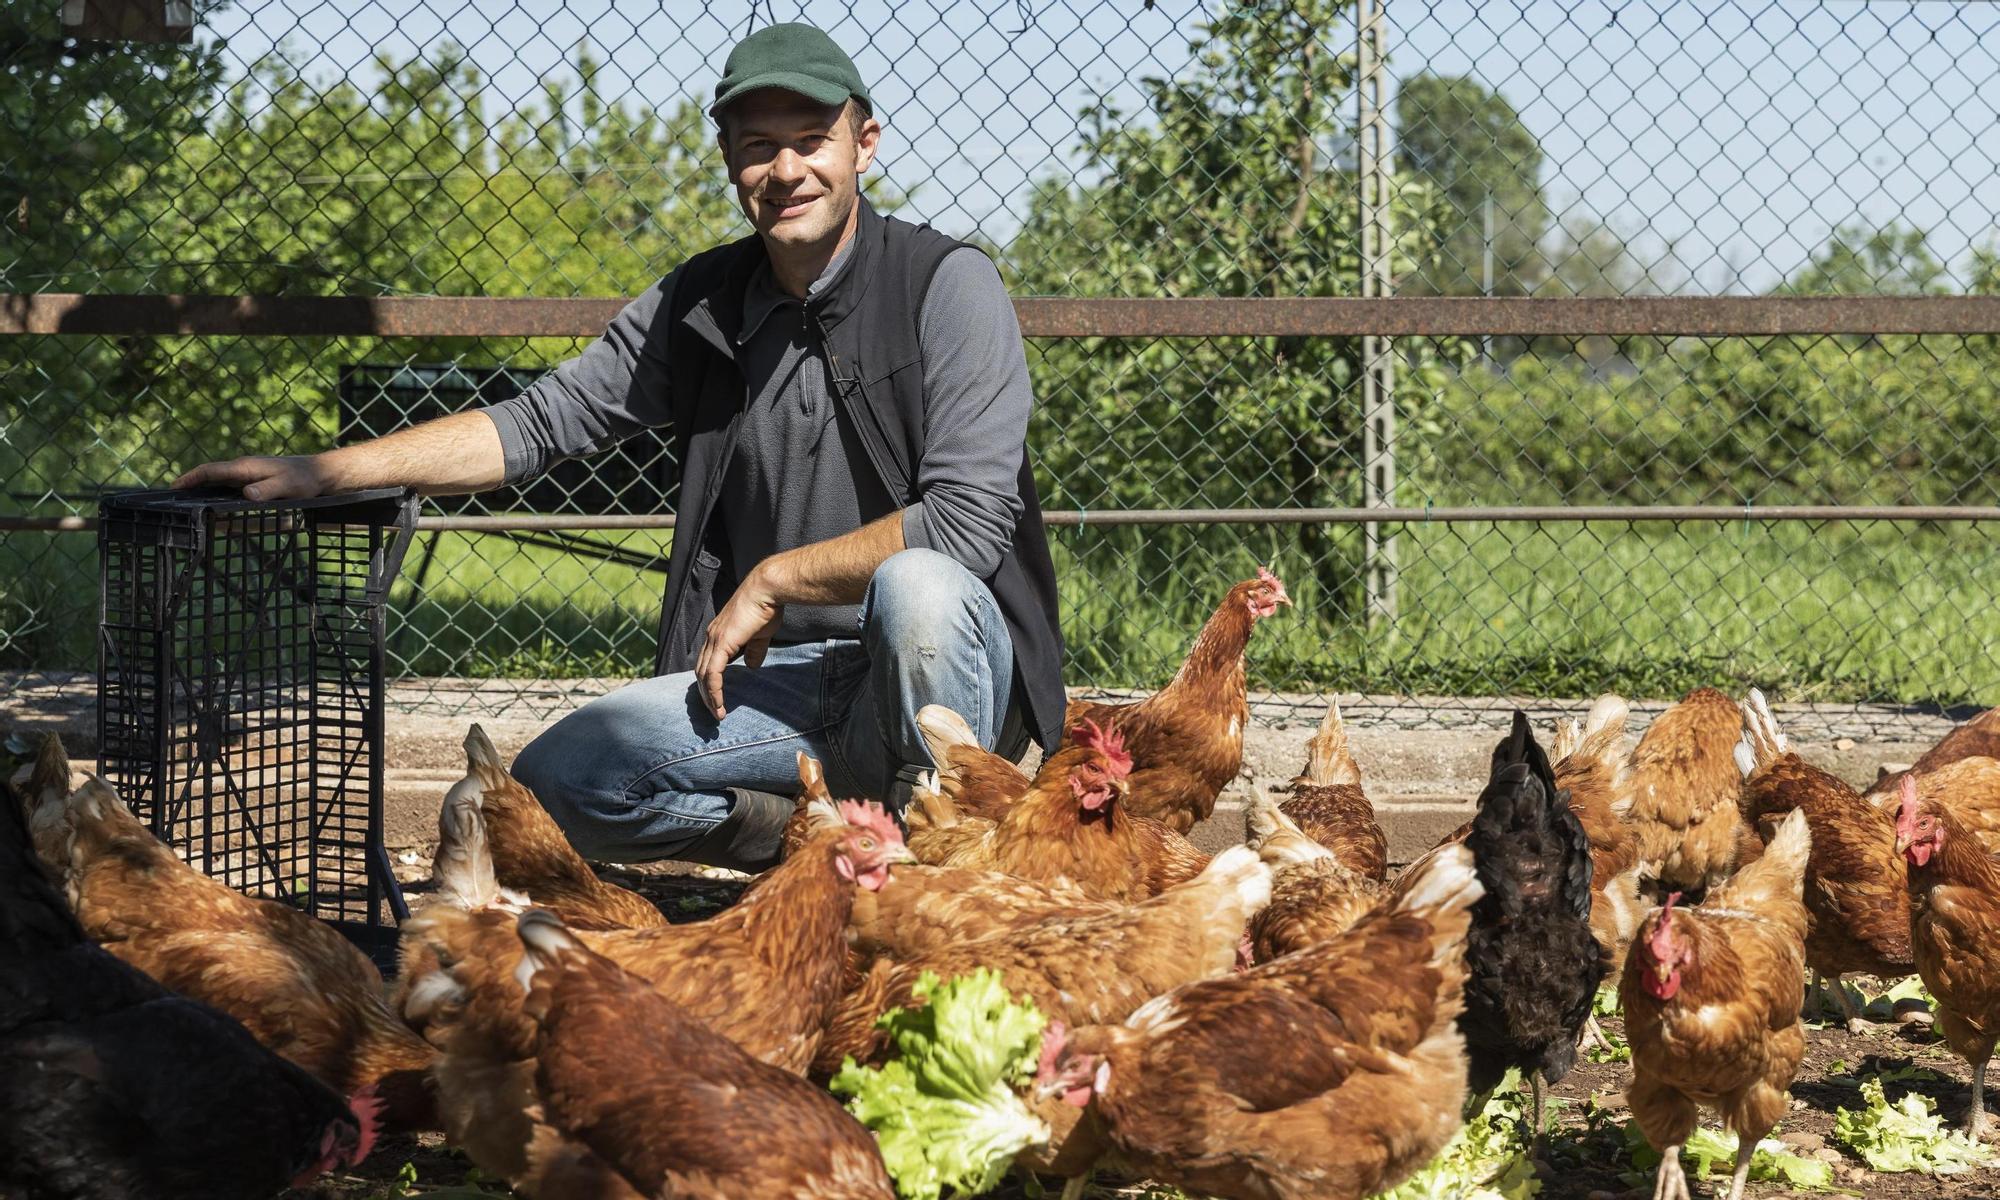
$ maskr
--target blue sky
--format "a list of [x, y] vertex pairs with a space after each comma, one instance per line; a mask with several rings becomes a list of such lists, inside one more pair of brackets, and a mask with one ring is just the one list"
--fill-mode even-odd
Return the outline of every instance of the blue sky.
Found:
[[[1612, 222], [1658, 267], [1662, 286], [1701, 292], [1759, 290], [1798, 269], [1840, 223], [1904, 220], [1931, 231], [1933, 248], [1950, 263], [1995, 240], [2000, 208], [2000, 4], [1927, 3], [1472, 3], [1465, 0], [1390, 0], [1392, 73], [1473, 73], [1508, 97], [1544, 148], [1544, 190], [1561, 213]], [[827, 27], [854, 53], [889, 121], [883, 168], [919, 214], [950, 231], [1006, 239], [1028, 182], [1070, 167], [1078, 108], [1099, 92], [1137, 106], [1130, 78], [1181, 71], [1205, 5], [1182, 0], [1055, 3], [1051, 0], [854, 0], [710, 4], [521, 0], [507, 7], [456, 0], [242, 0], [209, 23], [244, 63], [280, 44], [317, 80], [346, 76], [366, 86], [377, 50], [403, 59], [448, 38], [466, 46], [490, 83], [489, 109], [535, 96], [541, 74], [559, 71], [586, 34], [608, 61], [599, 89], [609, 98], [664, 102], [709, 90], [728, 46], [758, 21], [805, 18]], [[1329, 32], [1332, 46], [1349, 48], [1351, 26]]]

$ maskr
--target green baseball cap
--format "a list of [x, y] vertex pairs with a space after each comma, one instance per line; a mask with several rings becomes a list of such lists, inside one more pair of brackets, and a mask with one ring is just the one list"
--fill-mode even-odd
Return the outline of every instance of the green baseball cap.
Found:
[[762, 28], [741, 41], [731, 50], [709, 111], [711, 116], [747, 92], [772, 87], [799, 94], [823, 105], [843, 104], [851, 96], [872, 114], [873, 106], [863, 81], [849, 56], [824, 31], [804, 23], [779, 23]]

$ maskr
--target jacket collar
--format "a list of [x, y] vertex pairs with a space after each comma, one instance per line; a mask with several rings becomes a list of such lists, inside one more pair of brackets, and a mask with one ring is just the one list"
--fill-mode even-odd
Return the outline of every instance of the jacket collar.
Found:
[[[717, 287], [691, 305], [682, 321], [725, 358], [735, 361], [737, 340], [744, 328], [744, 300], [753, 273], [769, 263], [760, 236], [753, 234], [733, 244], [737, 250]], [[875, 273], [886, 232], [886, 221], [863, 196], [857, 199], [858, 212], [857, 225], [845, 266], [822, 292], [807, 299], [807, 307], [828, 330], [836, 326], [854, 311]]]

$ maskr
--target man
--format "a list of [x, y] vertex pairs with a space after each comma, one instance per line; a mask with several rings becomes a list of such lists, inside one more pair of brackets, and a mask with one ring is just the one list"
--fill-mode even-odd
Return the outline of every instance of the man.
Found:
[[1059, 734], [1063, 707], [1054, 579], [1024, 445], [1031, 398], [1019, 328], [995, 267], [979, 250], [874, 211], [859, 194], [882, 131], [851, 60], [819, 29], [791, 23], [758, 30], [731, 51], [711, 109], [733, 186], [756, 235], [693, 257], [618, 314], [601, 339], [515, 399], [318, 455], [209, 463], [176, 485], [232, 485], [261, 500], [403, 484], [437, 495], [521, 483], [567, 458], [601, 451], [651, 426], [667, 429], [680, 469], [656, 674], [575, 711], [530, 743], [513, 765], [585, 855], [619, 862], [674, 858], [755, 870], [771, 864], [797, 788], [796, 753], [819, 757], [836, 794], [882, 796], [899, 805], [930, 762], [913, 717], [930, 702], [957, 709], [988, 747], [1017, 756], [1030, 737], [1048, 748]]

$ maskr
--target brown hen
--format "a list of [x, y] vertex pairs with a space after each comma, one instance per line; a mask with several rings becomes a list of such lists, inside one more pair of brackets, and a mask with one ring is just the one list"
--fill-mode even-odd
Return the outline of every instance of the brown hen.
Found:
[[1109, 1148], [1141, 1174], [1186, 1189], [1228, 1198], [1353, 1200], [1392, 1188], [1436, 1153], [1459, 1127], [1466, 1086], [1465, 1046], [1456, 1025], [1464, 976], [1463, 951], [1470, 904], [1482, 893], [1466, 849], [1447, 846], [1404, 874], [1393, 897], [1347, 932], [1325, 943], [1231, 975], [1185, 985], [1146, 1004], [1121, 1024], [1073, 1029], [1044, 1060], [1037, 1091], [1090, 1107], [1090, 1123]]
[[112, 787], [94, 775], [65, 799], [54, 799], [71, 775], [60, 742], [50, 737], [38, 762], [29, 793], [46, 799], [33, 818], [38, 846], [47, 845], [79, 922], [91, 939], [170, 989], [219, 1009], [243, 1024], [258, 1041], [347, 1096], [372, 1087], [381, 1100], [385, 1129], [434, 1129], [436, 1105], [427, 1074], [436, 1052], [395, 1018], [384, 1001], [382, 976], [371, 961], [331, 927], [282, 902], [245, 896], [187, 866], [132, 814]]
[[[613, 1194], [753, 1200], [791, 1196], [835, 1200], [894, 1200], [895, 1194], [871, 1134], [826, 1093], [803, 1079], [753, 1058], [648, 984], [590, 949], [548, 913], [532, 912], [520, 918], [526, 1012], [537, 1028], [535, 1090], [544, 1118], [571, 1146], [565, 1173], [602, 1164], [626, 1186]], [[539, 1196], [546, 1200], [601, 1196], [581, 1180], [554, 1178], [544, 1165]]]
[[1031, 788], [1034, 780], [1016, 764], [982, 746], [968, 723], [956, 711], [941, 705], [929, 705], [920, 709], [916, 721], [936, 768], [935, 786], [961, 814], [995, 821]]
[[1804, 949], [1806, 967], [1830, 980], [1834, 996], [1846, 1017], [1850, 1032], [1861, 1032], [1866, 1024], [1841, 985], [1842, 974], [1855, 971], [1891, 980], [1913, 973], [1907, 871], [1895, 848], [1894, 819], [1872, 806], [1842, 780], [1811, 765], [1790, 749], [1760, 691], [1753, 688], [1742, 705], [1744, 782], [1742, 808], [1747, 821], [1762, 825], [1792, 811], [1802, 811], [1811, 831], [1811, 851], [1803, 880], [1807, 927]]
[[[1935, 802], [1950, 809], [1960, 825], [1992, 854], [2000, 854], [2000, 759], [1981, 756], [1967, 756], [1925, 771], [1910, 773], [1916, 782], [1920, 799]], [[1900, 806], [1900, 775], [1897, 784], [1886, 795], [1870, 792], [1868, 799], [1893, 818]]]
[[1633, 1080], [1625, 1095], [1641, 1131], [1662, 1156], [1656, 1181], [1655, 1200], [1691, 1200], [1679, 1156], [1704, 1104], [1716, 1110], [1740, 1142], [1730, 1200], [1740, 1200], [1755, 1146], [1789, 1108], [1788, 1088], [1806, 1048], [1799, 1012], [1803, 1001], [1806, 911], [1801, 894], [1812, 841], [1804, 811], [1785, 816], [1762, 857], [1713, 889], [1700, 906], [1677, 908], [1678, 894], [1644, 921], [1630, 950], [1619, 992], [1633, 1059]]
[[1898, 807], [1901, 779], [1906, 775], [1922, 777], [1966, 758], [2000, 759], [2000, 706], [1986, 711], [1964, 724], [1955, 727], [1907, 769], [1894, 772], [1881, 772], [1866, 793], [1871, 802], [1894, 811]]
[[656, 906], [642, 896], [599, 878], [571, 844], [530, 790], [516, 780], [502, 767], [497, 750], [479, 724], [472, 724], [466, 738], [467, 774], [447, 795], [445, 806], [460, 792], [478, 796], [495, 873], [501, 886], [526, 894], [534, 904], [553, 911], [572, 929], [649, 928], [669, 923]]
[[1331, 703], [1316, 733], [1308, 741], [1306, 766], [1291, 782], [1288, 796], [1278, 803], [1283, 812], [1305, 835], [1329, 849], [1344, 868], [1360, 876], [1379, 881], [1387, 878], [1387, 842], [1372, 805], [1363, 790], [1360, 769], [1351, 752], [1337, 703]]
[[1157, 821], [1135, 817], [1126, 810], [1132, 765], [1118, 733], [1086, 722], [1042, 767], [1028, 793], [992, 821], [958, 814], [948, 797], [920, 788], [911, 806], [911, 851], [919, 862], [997, 872], [1039, 882], [1074, 887], [1093, 898], [1133, 901], [1154, 895], [1200, 873], [1209, 859], [1182, 836]]
[[1240, 773], [1248, 714], [1245, 653], [1253, 625], [1291, 603], [1282, 581], [1262, 567], [1255, 578], [1235, 584], [1201, 630], [1179, 672], [1164, 688], [1140, 702], [1125, 704], [1074, 702], [1068, 706], [1065, 724], [1072, 731], [1085, 721], [1119, 730], [1133, 759], [1131, 812], [1156, 818], [1183, 834], [1211, 814], [1220, 792]]
[[[580, 941], [635, 975], [755, 1058], [792, 1073], [806, 1070], [847, 978], [846, 926], [856, 891], [888, 886], [890, 866], [908, 860], [897, 828], [878, 806], [840, 804], [841, 826], [819, 832], [803, 850], [769, 872], [733, 907], [703, 922], [649, 929], [578, 932]], [[548, 1162], [590, 1178], [572, 1146], [545, 1121], [533, 1095], [533, 1033], [516, 973], [523, 959], [513, 914], [496, 907], [470, 910], [434, 904], [406, 925], [404, 962], [428, 964], [428, 973], [414, 978], [404, 992], [403, 1017], [444, 1050], [437, 1075], [445, 1132], [484, 1170], [532, 1192]]]
[[1304, 833], [1270, 796], [1260, 793], [1252, 798], [1247, 814], [1249, 844], [1273, 870], [1271, 902], [1251, 920], [1247, 932], [1253, 961], [1260, 963], [1330, 940], [1349, 929], [1388, 894], [1388, 885], [1346, 867], [1335, 852]]
[[1743, 824], [1738, 805], [1742, 781], [1733, 754], [1741, 733], [1741, 714], [1732, 700], [1712, 688], [1696, 689], [1660, 715], [1647, 730], [1632, 755], [1626, 790], [1642, 861], [1654, 868], [1659, 884], [1671, 890], [1700, 891], [1728, 877], [1735, 867], [1738, 834]]
[[1936, 1026], [1948, 1045], [1972, 1066], [1972, 1090], [1963, 1131], [1976, 1140], [1983, 1132], [1985, 1071], [2000, 1038], [2000, 860], [1986, 853], [1949, 804], [1922, 798], [1913, 782], [1907, 777], [1900, 784], [1895, 846], [1906, 858], [1913, 920], [1912, 939], [1917, 972], [1935, 1000]]

